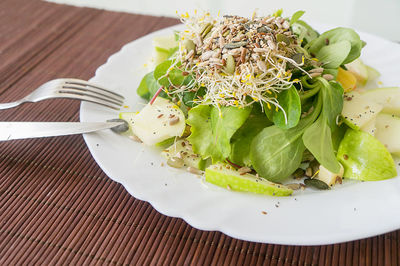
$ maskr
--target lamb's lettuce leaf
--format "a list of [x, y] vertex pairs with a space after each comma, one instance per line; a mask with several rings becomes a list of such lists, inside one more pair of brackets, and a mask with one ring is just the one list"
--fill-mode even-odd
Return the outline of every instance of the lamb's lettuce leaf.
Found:
[[318, 97], [314, 110], [311, 114], [300, 120], [296, 127], [285, 129], [280, 128], [275, 125], [265, 128], [253, 139], [250, 150], [250, 156], [253, 167], [261, 176], [273, 182], [281, 182], [296, 170], [300, 165], [305, 148], [302, 140], [302, 136], [304, 132], [315, 120], [321, 112], [322, 98]]
[[331, 130], [328, 124], [326, 117], [322, 114], [313, 124], [306, 129], [302, 137], [305, 147], [310, 151], [320, 164], [330, 171], [334, 173], [339, 173], [340, 169], [340, 166], [335, 154], [333, 147]]
[[222, 107], [219, 109], [211, 105], [198, 105], [190, 110], [188, 113], [188, 118], [186, 122], [191, 126], [191, 134], [188, 138], [189, 142], [192, 144], [194, 152], [202, 156], [203, 159], [212, 158], [212, 162], [214, 163], [225, 160], [231, 153], [231, 139], [235, 132], [244, 124], [250, 113], [252, 108]]
[[[169, 87], [171, 84], [176, 86], [187, 85], [193, 80], [192, 76], [188, 75], [183, 75], [184, 70], [183, 72], [182, 70], [178, 68], [180, 64], [176, 64], [175, 66], [172, 66], [173, 62], [172, 60], [167, 60], [157, 65], [154, 71], [154, 75], [155, 79], [159, 82], [159, 84], [165, 87]], [[168, 71], [168, 78], [166, 75]]]
[[276, 112], [274, 112], [273, 117], [273, 121], [275, 125], [279, 127], [284, 129], [288, 129], [296, 126], [299, 121], [301, 114], [301, 103], [300, 98], [298, 92], [294, 86], [293, 86], [286, 90], [280, 92], [278, 96], [278, 102], [285, 112], [285, 113], [280, 109]]
[[340, 115], [343, 108], [343, 95], [344, 91], [342, 86], [335, 82], [327, 82], [324, 78], [319, 78], [319, 80], [322, 84], [321, 93], [322, 91], [323, 107], [322, 112], [324, 116], [327, 120], [328, 125], [333, 129], [336, 122], [336, 118]]
[[[320, 62], [325, 57], [319, 58], [318, 55], [322, 56], [326, 56], [326, 53], [319, 53], [322, 48], [334, 45], [341, 42], [346, 41], [350, 43], [351, 48], [347, 55], [341, 64], [346, 64], [351, 62], [360, 56], [362, 47], [363, 47], [363, 42], [358, 34], [352, 29], [348, 28], [339, 27], [334, 29], [327, 31], [322, 34], [317, 38], [308, 43], [305, 48], [312, 54], [316, 55]], [[330, 56], [334, 56], [337, 52], [342, 53], [342, 51], [337, 50]]]
[[[154, 77], [154, 72], [152, 71], [145, 75], [142, 79], [142, 80], [137, 89], [137, 92], [139, 96], [147, 100], [150, 100], [160, 87], [161, 86]], [[165, 98], [169, 98], [165, 92], [161, 92], [160, 96]]]
[[260, 131], [266, 127], [271, 125], [272, 123], [260, 109], [254, 107], [251, 113], [248, 118], [242, 126], [236, 132], [231, 139], [232, 147], [230, 158], [230, 160], [236, 164], [240, 165], [251, 166], [250, 151], [250, 146], [253, 139]]

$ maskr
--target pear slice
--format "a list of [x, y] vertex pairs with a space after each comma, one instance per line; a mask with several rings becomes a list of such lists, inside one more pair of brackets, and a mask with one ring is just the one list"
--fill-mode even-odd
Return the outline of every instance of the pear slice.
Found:
[[364, 86], [367, 82], [369, 78], [369, 74], [367, 66], [358, 58], [350, 63], [345, 65], [348, 71], [352, 73], [356, 78], [358, 87], [360, 87]]
[[389, 152], [393, 154], [400, 155], [400, 118], [396, 116], [392, 115], [384, 114], [379, 114], [376, 119], [376, 133], [375, 137], [381, 142], [382, 142]]
[[375, 117], [363, 125], [360, 129], [361, 130], [370, 134], [373, 136], [375, 135], [376, 129], [376, 117]]
[[204, 170], [207, 161], [202, 159], [200, 155], [194, 153], [192, 147], [192, 145], [185, 139], [182, 139], [178, 140], [169, 147], [162, 152], [162, 155], [167, 159], [177, 157], [182, 159], [184, 163], [184, 166], [192, 167], [197, 169]]
[[354, 129], [358, 129], [363, 127], [365, 125], [371, 120], [375, 118], [382, 109], [383, 107], [382, 105], [370, 99], [365, 99], [363, 95], [355, 91], [345, 94], [342, 112], [342, 117], [344, 118], [344, 122], [350, 127]]
[[154, 145], [170, 138], [182, 135], [186, 127], [184, 114], [179, 108], [179, 107], [170, 101], [161, 97], [157, 97], [153, 104], [148, 104], [137, 114], [132, 117], [131, 122], [132, 132], [146, 145]]
[[342, 179], [344, 172], [344, 168], [340, 163], [340, 169], [339, 173], [334, 173], [325, 168], [324, 166], [320, 165], [318, 175], [313, 179], [317, 179], [322, 181], [327, 184], [327, 185], [332, 187], [332, 186], [336, 184], [337, 182], [342, 183]]
[[382, 143], [379, 140], [367, 133], [362, 131], [352, 129], [348, 129], [346, 132], [344, 137], [339, 146], [337, 157], [339, 161], [344, 167], [344, 177], [354, 179], [368, 181], [384, 180], [395, 177], [397, 174], [394, 162], [392, 156]]
[[177, 47], [179, 45], [177, 41], [176, 40], [174, 35], [168, 35], [170, 36], [165, 36], [155, 37], [153, 40], [153, 47], [155, 47], [153, 55], [154, 60], [154, 64], [157, 65], [164, 61], [168, 59], [168, 57], [170, 54], [170, 49]]
[[292, 194], [293, 190], [283, 185], [274, 183], [267, 180], [248, 173], [242, 175], [234, 169], [229, 165], [219, 163], [214, 165], [209, 166], [205, 171], [205, 180], [218, 186], [229, 189], [233, 190], [238, 191], [250, 192], [260, 194], [264, 194], [276, 196], [288, 196]]
[[382, 112], [392, 114], [394, 114], [398, 116], [400, 115], [400, 88], [398, 87], [390, 87], [386, 88], [381, 88], [364, 91], [366, 92], [362, 94], [362, 99], [368, 101], [372, 101], [383, 106]]

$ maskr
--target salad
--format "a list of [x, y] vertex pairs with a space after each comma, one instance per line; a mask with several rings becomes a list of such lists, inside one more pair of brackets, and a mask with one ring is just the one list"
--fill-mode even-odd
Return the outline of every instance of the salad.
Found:
[[230, 190], [242, 191], [279, 196], [290, 196], [294, 191], [309, 186], [319, 189], [329, 189], [346, 178], [367, 181], [382, 180], [397, 177], [393, 156], [400, 155], [400, 143], [397, 136], [400, 130], [400, 88], [387, 88], [365, 89], [376, 83], [379, 73], [359, 59], [362, 49], [366, 44], [353, 29], [340, 27], [319, 33], [301, 19], [305, 11], [299, 11], [288, 18], [282, 17], [282, 10], [268, 16], [253, 16], [249, 18], [228, 15], [216, 18], [208, 14], [180, 15], [185, 29], [170, 36], [155, 39], [154, 69], [144, 76], [137, 90], [137, 94], [149, 102], [140, 112], [122, 112], [119, 117], [129, 122], [130, 127], [129, 136], [147, 146], [159, 146], [169, 166], [186, 169], [193, 174], [204, 175], [206, 181]]

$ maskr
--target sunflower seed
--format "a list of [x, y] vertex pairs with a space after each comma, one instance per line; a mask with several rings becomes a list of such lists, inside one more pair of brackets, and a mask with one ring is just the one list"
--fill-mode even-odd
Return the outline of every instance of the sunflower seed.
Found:
[[245, 173], [250, 173], [252, 170], [248, 167], [242, 167], [237, 170], [240, 174]]
[[268, 46], [271, 50], [275, 50], [276, 49], [276, 45], [273, 41], [269, 40], [267, 42]]
[[334, 78], [334, 76], [330, 74], [324, 74], [322, 77], [327, 80], [330, 81], [328, 80], [333, 80]]
[[267, 71], [267, 67], [265, 62], [260, 60], [258, 61], [257, 62], [257, 66], [261, 71], [265, 72]]
[[259, 53], [267, 53], [270, 51], [268, 49], [264, 48], [254, 48], [253, 51]]
[[301, 187], [301, 185], [297, 183], [293, 183], [289, 184], [286, 184], [285, 186], [293, 190], [299, 190]]
[[236, 64], [234, 59], [232, 55], [228, 55], [228, 57], [226, 59], [226, 64], [225, 71], [229, 74], [233, 74], [235, 71], [235, 66]]
[[188, 166], [190, 167], [187, 167], [187, 171], [193, 174], [200, 175], [204, 174], [202, 173], [204, 172], [196, 168], [192, 167]]
[[310, 76], [311, 77], [313, 78], [321, 76], [321, 73], [315, 72], [317, 73], [311, 73]]
[[317, 68], [309, 70], [309, 73], [322, 73], [324, 69], [322, 68]]
[[179, 117], [174, 117], [169, 120], [169, 125], [172, 125], [170, 126], [177, 124], [179, 121], [180, 120]]

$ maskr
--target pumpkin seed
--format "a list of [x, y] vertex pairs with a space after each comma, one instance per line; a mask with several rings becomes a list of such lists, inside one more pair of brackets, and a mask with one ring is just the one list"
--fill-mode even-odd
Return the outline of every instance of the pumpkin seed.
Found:
[[195, 44], [192, 40], [186, 39], [185, 39], [183, 43], [183, 45], [187, 51], [188, 52], [192, 51], [193, 50], [194, 52], [195, 48]]
[[309, 162], [314, 160], [314, 156], [307, 150], [303, 153], [302, 162]]
[[228, 55], [228, 56], [226, 60], [226, 64], [225, 71], [230, 74], [233, 74], [235, 71], [235, 60], [233, 56], [232, 55]]
[[246, 41], [242, 41], [238, 42], [232, 42], [225, 45], [224, 48], [228, 49], [232, 49], [239, 48], [248, 44], [248, 42]]
[[311, 167], [313, 172], [314, 173], [318, 171], [320, 166], [320, 165], [317, 160], [313, 160], [312, 162], [311, 160], [309, 167]]
[[287, 45], [291, 44], [290, 43], [290, 40], [286, 35], [282, 34], [277, 34], [276, 37], [277, 42], [283, 42]]
[[303, 177], [304, 177], [305, 171], [303, 169], [299, 168], [292, 174], [295, 179], [299, 179]]
[[330, 189], [330, 186], [321, 180], [308, 178], [304, 180], [304, 182], [306, 186], [310, 186], [321, 190], [326, 190]]
[[213, 25], [211, 23], [207, 23], [203, 28], [200, 35], [204, 40], [205, 38], [209, 32], [210, 32], [213, 27]]
[[301, 64], [303, 61], [304, 54], [302, 53], [296, 53], [298, 54], [293, 54], [295, 55], [291, 56], [291, 60], [292, 58], [297, 64]]
[[116, 133], [121, 133], [125, 132], [129, 130], [129, 126], [127, 122], [128, 121], [126, 121], [122, 119], [110, 119], [106, 121], [109, 122], [122, 122], [124, 123], [120, 125], [115, 127], [111, 128], [112, 131]]

